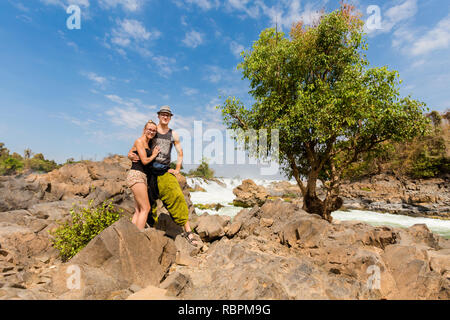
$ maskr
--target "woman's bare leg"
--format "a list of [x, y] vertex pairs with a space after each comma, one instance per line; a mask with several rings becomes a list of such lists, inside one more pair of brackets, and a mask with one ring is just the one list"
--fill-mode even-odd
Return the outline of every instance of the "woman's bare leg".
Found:
[[139, 214], [139, 208], [137, 204], [137, 202], [135, 206], [135, 211], [132, 219], [132, 223], [135, 224], [137, 223], [137, 218]]
[[131, 188], [137, 205], [136, 218], [135, 222], [132, 222], [139, 228], [137, 229], [144, 230], [147, 219], [148, 214], [150, 210], [150, 205], [148, 197], [147, 189], [147, 185], [143, 183], [137, 183]]

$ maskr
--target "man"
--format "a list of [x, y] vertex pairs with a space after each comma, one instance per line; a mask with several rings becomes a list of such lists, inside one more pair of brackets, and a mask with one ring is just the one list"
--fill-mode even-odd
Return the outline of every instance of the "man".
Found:
[[[167, 208], [175, 223], [183, 227], [185, 231], [183, 235], [192, 245], [196, 245], [188, 220], [189, 212], [184, 196], [175, 175], [180, 173], [183, 157], [183, 152], [179, 138], [179, 136], [176, 132], [169, 128], [169, 123], [173, 115], [169, 106], [162, 106], [157, 113], [159, 121], [156, 135], [151, 141], [151, 149], [159, 145], [160, 151], [152, 164], [152, 168], [153, 172], [157, 172], [157, 185], [159, 192], [159, 197]], [[174, 145], [177, 152], [177, 161], [175, 169], [170, 169], [172, 144]], [[139, 161], [139, 157], [135, 153], [130, 151], [127, 157], [133, 161]], [[152, 205], [152, 216], [155, 224], [157, 221], [156, 205]], [[149, 188], [152, 186], [149, 183]]]

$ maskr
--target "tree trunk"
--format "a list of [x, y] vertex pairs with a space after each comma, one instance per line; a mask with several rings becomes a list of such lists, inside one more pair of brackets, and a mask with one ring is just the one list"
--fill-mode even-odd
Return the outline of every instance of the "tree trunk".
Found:
[[305, 194], [303, 196], [303, 209], [309, 213], [314, 214], [318, 214], [324, 219], [331, 223], [332, 219], [331, 212], [338, 210], [342, 206], [343, 202], [342, 198], [335, 196], [328, 195], [324, 201], [319, 198], [316, 193], [316, 188], [317, 176], [313, 172], [308, 178], [307, 186]]

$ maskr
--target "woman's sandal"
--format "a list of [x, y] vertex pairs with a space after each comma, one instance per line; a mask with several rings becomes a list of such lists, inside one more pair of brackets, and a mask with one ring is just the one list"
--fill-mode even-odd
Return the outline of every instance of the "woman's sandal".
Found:
[[197, 240], [193, 237], [191, 237], [189, 236], [195, 234], [191, 231], [187, 232], [183, 232], [181, 235], [192, 245], [195, 246], [199, 245], [198, 244]]

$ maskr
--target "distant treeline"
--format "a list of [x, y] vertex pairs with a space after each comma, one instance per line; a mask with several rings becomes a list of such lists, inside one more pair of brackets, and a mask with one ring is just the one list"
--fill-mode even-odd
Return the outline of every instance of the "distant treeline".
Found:
[[433, 110], [428, 116], [431, 121], [430, 122], [428, 133], [425, 137], [420, 137], [410, 141], [400, 143], [396, 142], [386, 142], [381, 152], [369, 154], [351, 167], [347, 173], [347, 178], [350, 180], [381, 173], [385, 173], [412, 178], [424, 178], [441, 177], [450, 173], [450, 111], [443, 114]]
[[[450, 111], [442, 115], [436, 110], [427, 115], [431, 120], [427, 136], [405, 142], [386, 142], [382, 151], [369, 154], [351, 167], [346, 173], [347, 179], [355, 179], [381, 173], [388, 173], [413, 178], [424, 178], [439, 177], [450, 173]], [[15, 152], [11, 154], [4, 144], [0, 142], [0, 175], [12, 175], [22, 173], [26, 171], [43, 172], [49, 172], [60, 167], [64, 164], [58, 164], [52, 160], [47, 160], [42, 153], [34, 153], [29, 149], [24, 150], [23, 156]], [[202, 163], [194, 170], [190, 170], [189, 173], [181, 172], [184, 176], [210, 178], [214, 178], [214, 171], [209, 167], [207, 159], [202, 159]], [[77, 162], [72, 158], [67, 160], [65, 164], [72, 163]], [[175, 169], [175, 161], [170, 166]]]
[[0, 175], [11, 175], [18, 174], [22, 173], [26, 171], [43, 172], [48, 172], [58, 168], [61, 166], [52, 160], [47, 160], [42, 153], [34, 153], [29, 149], [24, 150], [23, 156], [15, 152], [11, 154], [9, 150], [5, 146], [5, 144], [0, 142]]

